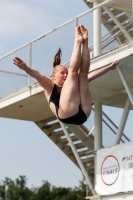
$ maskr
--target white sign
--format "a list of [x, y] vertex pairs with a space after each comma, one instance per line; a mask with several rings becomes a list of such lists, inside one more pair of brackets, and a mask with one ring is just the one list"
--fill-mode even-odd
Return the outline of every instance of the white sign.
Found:
[[96, 192], [100, 195], [114, 194], [115, 193], [122, 192], [133, 191], [133, 142], [129, 142], [125, 144], [121, 144], [113, 147], [102, 149], [97, 151], [97, 159], [96, 178], [96, 183], [95, 188]]

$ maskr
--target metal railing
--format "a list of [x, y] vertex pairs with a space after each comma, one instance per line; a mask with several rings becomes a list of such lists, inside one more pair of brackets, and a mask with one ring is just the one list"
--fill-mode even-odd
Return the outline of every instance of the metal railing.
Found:
[[[118, 126], [114, 123], [104, 111], [102, 111], [102, 119], [103, 135], [103, 146], [105, 147], [112, 146], [118, 130]], [[89, 118], [85, 124], [90, 131], [88, 134], [88, 138], [91, 134], [92, 135], [94, 136], [95, 132], [95, 130], [94, 123], [95, 125], [94, 118], [94, 109], [92, 106], [92, 111], [90, 116], [89, 117]], [[122, 135], [121, 142], [124, 143], [128, 142], [131, 140], [123, 133]]]
[[[20, 69], [13, 67], [11, 68], [15, 71], [13, 72], [8, 74], [8, 78], [6, 78], [7, 77], [2, 70], [10, 71], [11, 67], [12, 60], [16, 55], [21, 58], [32, 68], [36, 69], [41, 73], [45, 74], [45, 75], [50, 77], [52, 67], [48, 67], [46, 66], [51, 66], [51, 60], [50, 55], [54, 54], [53, 55], [52, 57], [54, 57], [55, 53], [57, 50], [57, 45], [60, 46], [66, 50], [65, 56], [63, 53], [63, 63], [68, 66], [70, 61], [70, 57], [72, 49], [74, 36], [74, 30], [77, 25], [83, 22], [83, 23], [88, 25], [89, 19], [91, 18], [87, 16], [93, 13], [91, 12], [109, 3], [114, 0], [107, 0], [89, 10], [77, 16], [55, 28], [40, 36], [23, 45], [16, 49], [1, 57], [0, 58], [0, 68], [1, 72], [0, 73], [3, 73], [3, 77], [5, 77], [5, 79], [0, 79], [0, 85], [5, 85], [3, 86], [7, 88], [5, 95], [4, 93], [0, 91], [0, 98], [4, 97], [4, 96], [17, 91], [18, 90], [22, 89], [23, 87], [30, 86], [36, 82], [37, 81], [29, 76], [28, 76], [23, 79], [20, 75], [19, 78], [23, 80], [23, 84], [16, 83], [18, 78], [16, 78], [19, 73]], [[120, 43], [119, 45], [117, 41], [116, 43], [115, 37], [121, 33], [119, 30], [118, 32], [112, 35], [110, 33], [101, 38], [101, 43], [102, 53], [106, 53], [108, 51], [112, 50], [112, 49], [120, 47]], [[89, 29], [89, 34], [90, 34], [89, 38], [90, 42], [93, 41], [93, 31]], [[92, 58], [93, 56], [93, 44], [89, 45], [91, 56]], [[8, 90], [9, 80], [11, 80], [11, 82], [9, 92]], [[51, 49], [49, 43], [52, 43], [52, 47]], [[42, 67], [44, 62], [46, 67]], [[67, 38], [66, 42], [63, 38]], [[16, 85], [20, 86], [19, 87], [18, 86], [16, 90]], [[15, 73], [16, 75], [14, 79], [14, 77]]]

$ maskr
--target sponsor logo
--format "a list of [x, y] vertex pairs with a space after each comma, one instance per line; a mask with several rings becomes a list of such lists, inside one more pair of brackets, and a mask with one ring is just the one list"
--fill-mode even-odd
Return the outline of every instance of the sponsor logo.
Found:
[[123, 161], [127, 158], [123, 157], [122, 160]]
[[126, 160], [124, 161], [132, 161], [133, 159], [133, 155], [128, 155], [130, 156], [123, 157], [122, 160], [122, 161]]
[[118, 160], [115, 156], [111, 155], [108, 155], [103, 161], [101, 167], [101, 178], [104, 184], [108, 186], [110, 186], [114, 184], [117, 180], [119, 175], [120, 167]]
[[130, 161], [133, 161], [133, 155], [129, 155], [127, 156], [126, 156], [122, 158], [122, 162], [125, 161], [126, 162], [129, 169], [133, 169], [133, 162]]

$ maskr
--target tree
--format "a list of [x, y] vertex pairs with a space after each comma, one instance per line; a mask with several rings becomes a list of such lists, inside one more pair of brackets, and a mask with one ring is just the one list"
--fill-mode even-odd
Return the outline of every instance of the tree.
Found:
[[[72, 188], [58, 187], [53, 186], [47, 181], [43, 181], [41, 187], [33, 187], [30, 189], [26, 186], [27, 182], [27, 178], [24, 176], [20, 176], [14, 181], [9, 178], [5, 178], [5, 180], [0, 182], [0, 200], [71, 200], [82, 200], [85, 198], [86, 194], [86, 187], [85, 180], [80, 181], [79, 187], [75, 187], [73, 190]], [[92, 195], [90, 192], [90, 196]]]
[[5, 180], [1, 182], [0, 187], [0, 198], [3, 200], [26, 200], [30, 199], [30, 197], [32, 193], [33, 192], [29, 190], [26, 186], [26, 182], [27, 180], [25, 176], [19, 176], [19, 178], [18, 178], [14, 181], [9, 178], [5, 178]]
[[[87, 186], [85, 178], [83, 177], [82, 181], [79, 181], [79, 187], [75, 187], [76, 192], [78, 200], [82, 200], [84, 195], [85, 198], [86, 194], [86, 190]], [[91, 189], [90, 191], [88, 186], [88, 196], [93, 196], [92, 191], [91, 193]]]
[[52, 200], [51, 195], [51, 184], [47, 181], [43, 181], [43, 185], [41, 187], [37, 188], [32, 188], [33, 194], [34, 192], [34, 197], [33, 197], [29, 200]]

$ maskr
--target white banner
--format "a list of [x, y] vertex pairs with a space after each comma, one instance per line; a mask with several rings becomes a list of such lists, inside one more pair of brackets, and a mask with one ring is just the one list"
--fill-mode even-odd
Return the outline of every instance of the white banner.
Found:
[[96, 177], [96, 181], [95, 188], [96, 192], [100, 195], [114, 194], [115, 193], [122, 192], [133, 191], [133, 142], [129, 142], [127, 143], [118, 145], [113, 147], [102, 149], [97, 151], [97, 160]]

